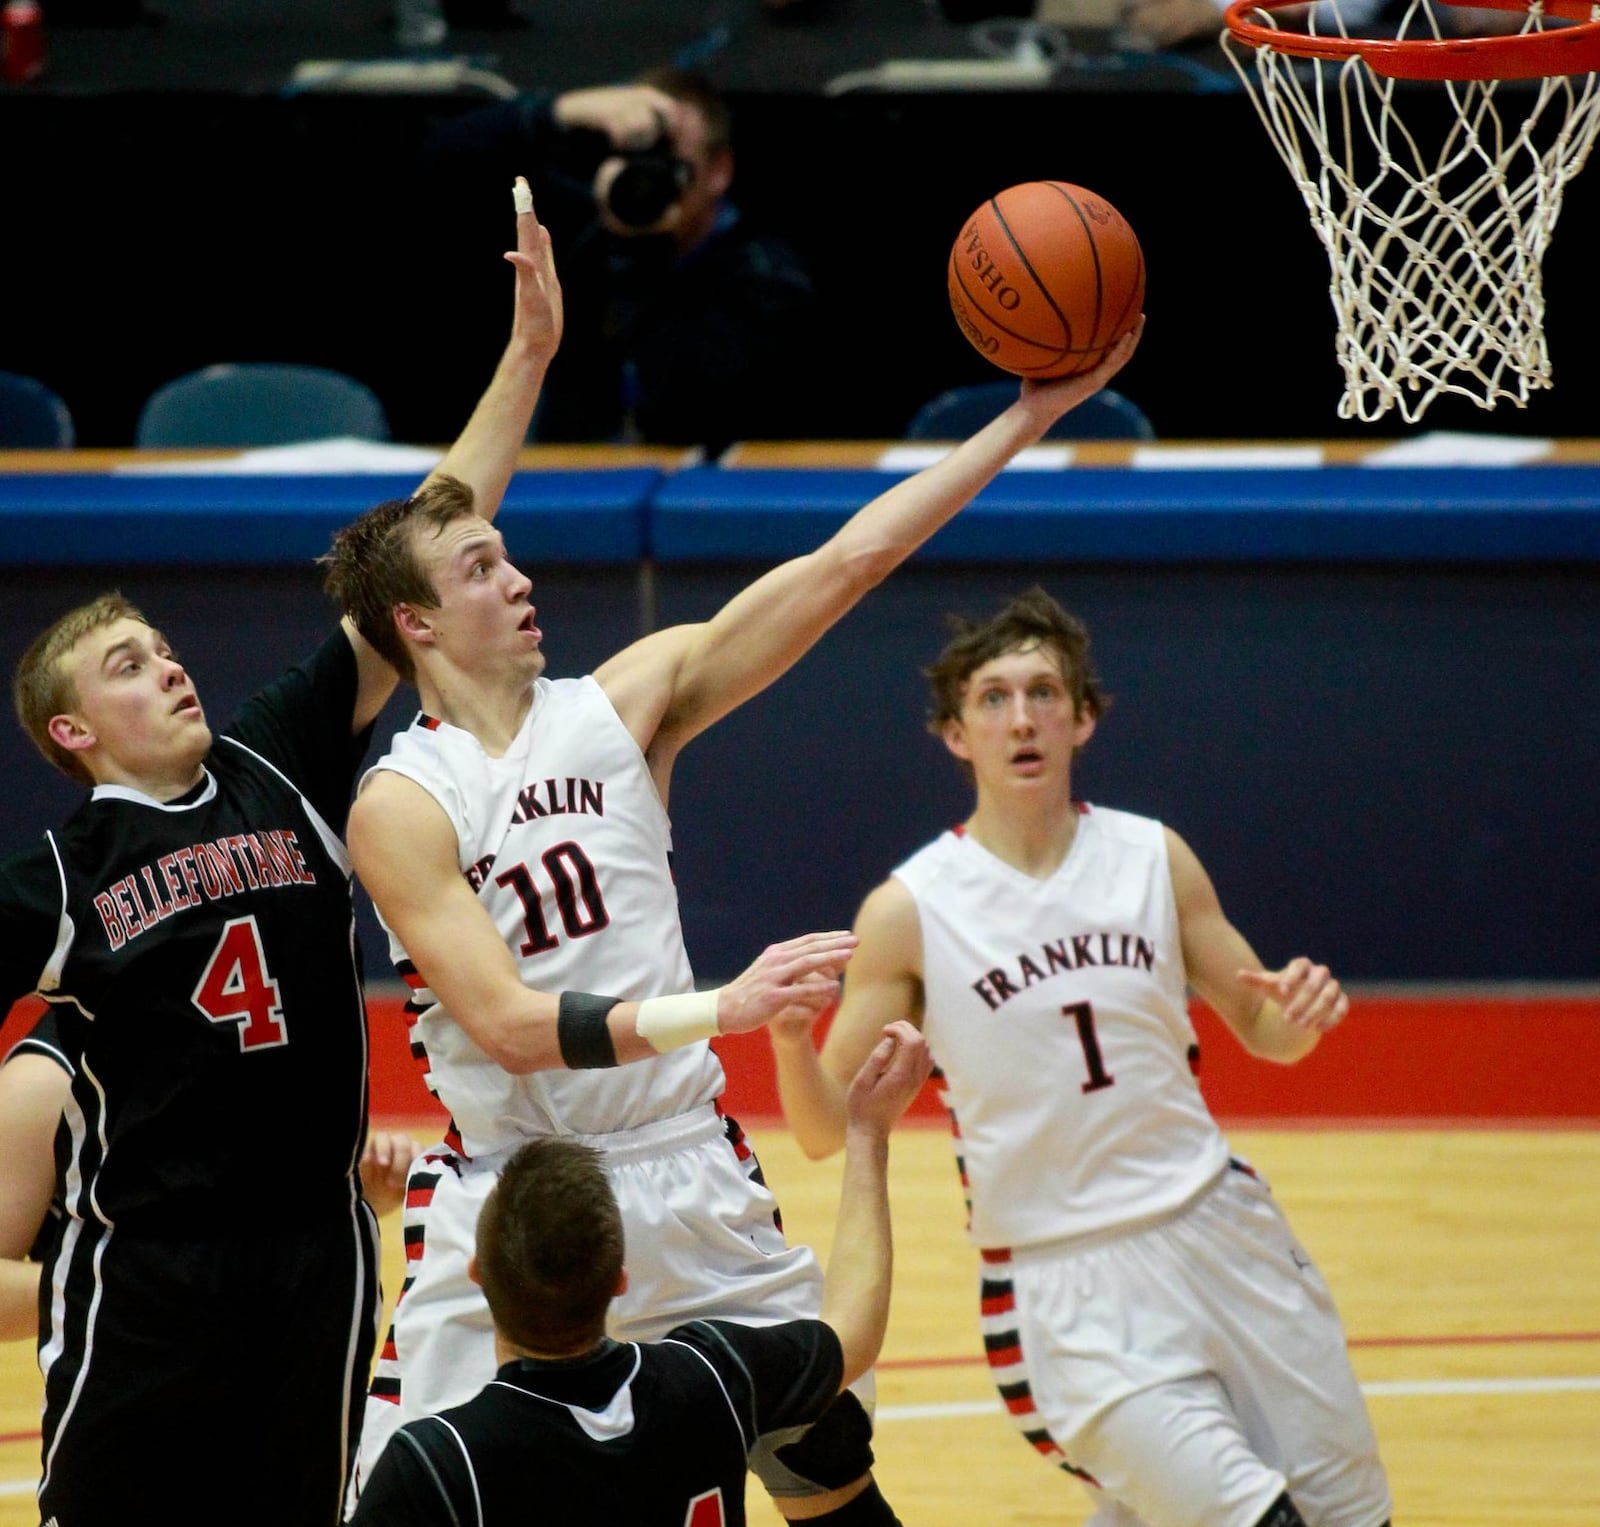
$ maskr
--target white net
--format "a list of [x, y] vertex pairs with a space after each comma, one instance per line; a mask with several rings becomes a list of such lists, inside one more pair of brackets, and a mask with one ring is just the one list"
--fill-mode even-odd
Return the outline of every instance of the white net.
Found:
[[[1381, 76], [1360, 58], [1304, 58], [1271, 46], [1251, 48], [1224, 34], [1227, 49], [1275, 146], [1291, 171], [1330, 259], [1338, 357], [1346, 381], [1338, 415], [1373, 422], [1394, 407], [1411, 423], [1441, 394], [1459, 394], [1490, 410], [1503, 399], [1524, 407], [1532, 392], [1553, 384], [1544, 328], [1543, 261], [1569, 180], [1582, 168], [1600, 127], [1600, 76], [1593, 74], [1536, 79], [1410, 81]], [[1431, 0], [1409, 0], [1396, 36], [1438, 39], [1446, 36]], [[1330, 34], [1344, 35], [1332, 0], [1310, 10]], [[1537, 4], [1524, 22], [1525, 32], [1544, 28]], [[1275, 27], [1271, 13], [1257, 10], [1249, 19]]]

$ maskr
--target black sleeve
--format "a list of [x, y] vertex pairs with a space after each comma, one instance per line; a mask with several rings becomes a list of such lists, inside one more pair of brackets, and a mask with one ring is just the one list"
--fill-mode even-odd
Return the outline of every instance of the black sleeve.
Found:
[[336, 832], [342, 833], [357, 771], [370, 741], [371, 727], [352, 737], [351, 732], [359, 675], [354, 649], [340, 626], [315, 652], [247, 702], [225, 732], [282, 769]]
[[756, 1435], [815, 1422], [841, 1389], [843, 1376], [843, 1353], [836, 1333], [819, 1320], [798, 1320], [767, 1327], [750, 1327], [727, 1321], [699, 1321], [672, 1331], [669, 1338], [694, 1346], [713, 1364], [728, 1390], [752, 1444]]
[[9, 1048], [0, 1064], [7, 1063], [19, 1054], [39, 1054], [55, 1062], [70, 1076], [75, 1074], [77, 1058], [77, 1041], [68, 1039], [55, 1008], [47, 1006], [28, 1033]]
[[476, 1521], [471, 1480], [453, 1435], [433, 1417], [404, 1427], [393, 1435], [363, 1489], [347, 1527], [456, 1527]]
[[0, 861], [0, 1020], [15, 1000], [34, 991], [53, 950], [63, 902], [63, 893], [59, 869], [47, 842], [41, 841], [38, 846]]

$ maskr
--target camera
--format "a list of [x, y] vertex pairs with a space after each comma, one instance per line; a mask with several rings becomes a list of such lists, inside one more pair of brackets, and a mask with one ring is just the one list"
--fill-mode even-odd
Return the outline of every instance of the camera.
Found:
[[618, 153], [624, 163], [608, 187], [604, 199], [606, 209], [617, 222], [630, 229], [644, 229], [655, 225], [680, 198], [692, 180], [694, 171], [691, 163], [675, 153], [670, 139], [664, 134], [647, 147]]

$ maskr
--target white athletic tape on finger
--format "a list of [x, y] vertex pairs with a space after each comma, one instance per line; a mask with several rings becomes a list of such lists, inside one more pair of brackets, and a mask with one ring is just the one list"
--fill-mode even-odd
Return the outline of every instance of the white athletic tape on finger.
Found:
[[526, 184], [519, 181], [514, 186], [513, 192], [514, 208], [517, 215], [533, 211], [533, 203], [530, 190]]
[[651, 998], [641, 1002], [636, 1020], [636, 1032], [658, 1052], [664, 1053], [699, 1040], [709, 1039], [718, 1035], [717, 1009], [721, 988], [711, 990]]

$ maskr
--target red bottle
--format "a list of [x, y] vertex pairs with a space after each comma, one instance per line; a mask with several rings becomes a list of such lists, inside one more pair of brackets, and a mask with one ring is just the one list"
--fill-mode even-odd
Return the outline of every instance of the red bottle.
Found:
[[25, 83], [39, 77], [45, 65], [45, 46], [41, 6], [37, 0], [6, 0], [0, 9], [0, 74], [6, 83]]

